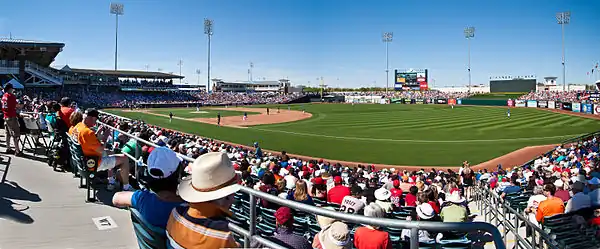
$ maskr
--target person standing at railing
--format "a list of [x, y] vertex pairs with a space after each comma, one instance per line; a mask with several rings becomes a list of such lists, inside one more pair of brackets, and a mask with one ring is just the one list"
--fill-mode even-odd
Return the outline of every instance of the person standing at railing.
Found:
[[[17, 99], [14, 93], [14, 88], [11, 83], [7, 83], [4, 88], [4, 93], [2, 97], [2, 110], [4, 115], [6, 134], [6, 141], [7, 145], [6, 154], [14, 154], [18, 156], [22, 155], [19, 144], [20, 132], [20, 128], [18, 119], [17, 106]], [[14, 142], [15, 148], [14, 152], [11, 148], [11, 138]]]

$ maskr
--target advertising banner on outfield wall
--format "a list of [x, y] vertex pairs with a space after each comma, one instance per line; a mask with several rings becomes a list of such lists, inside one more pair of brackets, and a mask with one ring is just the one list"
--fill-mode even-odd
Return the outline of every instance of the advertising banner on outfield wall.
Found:
[[573, 104], [572, 102], [571, 109], [574, 112], [581, 112], [581, 103], [575, 102]]
[[462, 105], [462, 99], [457, 99], [457, 102], [456, 100], [457, 105]]
[[527, 107], [533, 108], [537, 108], [537, 101], [535, 100], [528, 100], [527, 103]]
[[546, 101], [538, 101], [537, 103], [537, 107], [540, 108], [547, 108], [548, 106], [548, 102]]
[[562, 109], [562, 103], [560, 102], [555, 102], [555, 109]]
[[556, 104], [555, 101], [548, 101], [548, 108], [550, 109], [554, 109], [556, 108]]
[[515, 105], [515, 104], [514, 100], [510, 99], [508, 99], [507, 102], [507, 106], [512, 107], [516, 106]]
[[416, 99], [416, 104], [423, 104], [424, 102], [424, 100], [422, 99]]
[[593, 105], [594, 109], [594, 114], [599, 115], [600, 115], [600, 104], [595, 104]]
[[525, 100], [515, 100], [515, 106], [518, 107], [526, 107], [526, 103]]
[[449, 105], [456, 105], [456, 99], [449, 99], [448, 102]]
[[565, 103], [561, 103], [561, 106], [563, 110], [567, 110], [571, 111], [572, 110], [572, 106], [571, 103], [567, 102], [563, 102]]
[[448, 102], [448, 100], [446, 99], [436, 99], [436, 102], [434, 103], [441, 104], [447, 104]]
[[592, 104], [582, 104], [582, 113], [591, 114], [593, 113], [593, 109]]

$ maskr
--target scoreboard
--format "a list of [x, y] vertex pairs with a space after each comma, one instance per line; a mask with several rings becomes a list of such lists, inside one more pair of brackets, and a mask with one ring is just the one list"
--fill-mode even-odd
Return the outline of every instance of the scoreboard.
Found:
[[398, 91], [403, 90], [410, 90], [414, 91], [423, 90], [428, 90], [428, 69], [420, 69], [398, 70], [394, 70], [395, 74], [394, 89]]

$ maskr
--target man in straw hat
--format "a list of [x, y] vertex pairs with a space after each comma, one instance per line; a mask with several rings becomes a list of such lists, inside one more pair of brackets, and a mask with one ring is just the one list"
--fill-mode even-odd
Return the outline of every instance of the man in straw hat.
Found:
[[191, 176], [181, 182], [178, 187], [178, 193], [181, 198], [189, 203], [189, 207], [179, 207], [172, 210], [167, 226], [167, 234], [170, 244], [175, 248], [200, 249], [227, 248], [238, 247], [230, 232], [226, 218], [232, 215], [229, 209], [234, 200], [232, 195], [241, 188], [237, 183], [238, 179], [231, 162], [226, 153], [210, 152], [197, 158], [191, 166]]
[[322, 249], [345, 249], [353, 247], [351, 241], [350, 243], [350, 238], [348, 226], [344, 223], [340, 221], [335, 221], [327, 226], [323, 228], [323, 230], [316, 235], [312, 244], [313, 248]]

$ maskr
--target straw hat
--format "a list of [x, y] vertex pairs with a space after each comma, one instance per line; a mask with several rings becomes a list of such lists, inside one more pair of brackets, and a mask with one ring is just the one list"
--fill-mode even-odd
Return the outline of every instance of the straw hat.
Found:
[[449, 203], [450, 202], [457, 204], [460, 204], [464, 202], [465, 201], [464, 196], [463, 198], [460, 194], [460, 191], [454, 190], [456, 191], [451, 191], [451, 193], [447, 195], [446, 199]]
[[374, 195], [377, 200], [384, 201], [388, 200], [391, 196], [391, 192], [388, 190], [384, 188], [380, 188], [374, 191]]
[[184, 200], [190, 203], [206, 202], [219, 199], [232, 194], [238, 191], [240, 187], [237, 183], [237, 176], [231, 162], [225, 153], [211, 152], [198, 157], [191, 166], [191, 176], [181, 181], [178, 187], [178, 195]]

